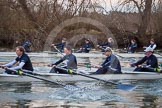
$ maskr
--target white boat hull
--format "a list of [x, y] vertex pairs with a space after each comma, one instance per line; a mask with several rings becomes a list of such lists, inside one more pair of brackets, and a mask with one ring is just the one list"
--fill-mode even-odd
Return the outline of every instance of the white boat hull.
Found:
[[[65, 55], [63, 54], [62, 54], [54, 52], [47, 52], [49, 53], [45, 52], [41, 52], [43, 53], [26, 53], [31, 57], [61, 57]], [[72, 53], [77, 57], [105, 57], [101, 52], [99, 53]], [[0, 56], [7, 57], [13, 57], [17, 56], [15, 52], [0, 52]]]
[[[53, 56], [57, 57], [61, 57], [64, 55], [56, 52], [42, 52], [38, 53], [34, 52], [36, 53], [27, 53], [29, 56], [34, 57], [55, 57]], [[130, 53], [115, 53], [117, 52], [113, 53], [119, 57], [124, 58], [140, 58], [145, 56], [144, 53], [132, 53], [134, 54]], [[104, 58], [106, 56], [104, 55], [100, 52], [93, 53], [93, 52], [91, 53], [72, 53], [77, 57], [92, 57], [90, 58], [96, 57], [100, 57]], [[0, 55], [5, 57], [7, 56], [11, 57], [14, 56], [15, 58], [16, 54], [15, 52], [0, 52]], [[156, 57], [161, 58], [162, 58], [162, 56], [158, 54], [154, 54]]]
[[[101, 53], [72, 53], [77, 57], [86, 57], [95, 58], [99, 57], [102, 58], [100, 57], [105, 58], [107, 57]], [[56, 57], [62, 57], [64, 55], [59, 53], [58, 53], [57, 52]]]
[[[26, 53], [31, 57], [45, 57], [56, 56], [54, 55], [53, 55], [46, 53], [41, 52], [43, 53], [38, 53], [34, 52], [36, 53]], [[0, 52], [0, 56], [5, 57], [16, 57], [17, 56], [15, 52]]]
[[[116, 53], [117, 56], [124, 58], [141, 58], [145, 56], [145, 54], [143, 53]], [[153, 54], [158, 58], [162, 58], [162, 56], [158, 54]]]
[[[107, 80], [147, 80], [160, 79], [162, 78], [162, 74], [154, 73], [152, 73], [148, 74], [150, 73], [145, 74], [141, 73], [131, 73], [129, 74], [112, 74], [96, 75], [91, 75], [91, 76], [102, 79]], [[77, 75], [61, 74], [46, 73], [42, 73], [41, 76], [37, 76], [39, 77], [54, 81], [61, 81], [65, 82], [76, 81], [92, 81], [95, 79], [88, 78], [83, 76]], [[41, 80], [34, 78], [33, 78], [26, 76], [12, 75], [4, 74], [0, 74], [0, 82], [26, 82], [41, 81]]]
[[[122, 58], [141, 58], [145, 56], [144, 52], [142, 53], [122, 53], [114, 52], [115, 55]], [[103, 52], [98, 52], [92, 53], [94, 52], [90, 53], [72, 53], [77, 57], [104, 57], [106, 56], [101, 53]], [[63, 56], [63, 52], [62, 54], [54, 52], [51, 52], [47, 54], [54, 54], [59, 57]], [[161, 58], [162, 58], [162, 56], [159, 54], [154, 54], [156, 57]]]

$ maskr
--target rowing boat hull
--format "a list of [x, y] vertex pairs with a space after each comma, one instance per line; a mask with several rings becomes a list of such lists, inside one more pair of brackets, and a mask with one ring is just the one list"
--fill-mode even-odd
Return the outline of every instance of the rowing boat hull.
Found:
[[[145, 56], [145, 54], [143, 53], [116, 53], [117, 56], [124, 58], [141, 58]], [[158, 54], [154, 54], [156, 57], [161, 58], [162, 58], [162, 56]]]
[[[132, 74], [112, 74], [96, 75], [91, 75], [94, 77], [106, 80], [147, 80], [160, 79], [162, 78], [162, 74], [152, 73], [154, 74], [145, 74], [139, 73], [136, 73]], [[40, 74], [42, 75], [37, 77], [39, 77], [54, 81], [61, 81], [65, 82], [78, 81], [93, 81], [94, 79], [89, 78], [78, 75], [74, 75], [62, 74], [56, 74], [46, 73], [42, 73], [44, 74]], [[40, 81], [40, 80], [26, 76], [12, 75], [4, 74], [0, 74], [0, 82], [27, 82]]]
[[[43, 53], [38, 53], [34, 52], [36, 53], [26, 53], [31, 57], [47, 57], [54, 56], [56, 55], [52, 55], [47, 53], [41, 52]], [[13, 57], [17, 56], [15, 52], [0, 52], [0, 56], [5, 57]]]
[[[64, 55], [56, 52], [42, 52], [38, 53], [34, 52], [36, 53], [28, 53], [29, 56], [34, 57], [61, 57]], [[119, 57], [124, 58], [140, 58], [145, 56], [144, 53], [132, 53], [134, 54], [130, 53], [131, 54], [127, 53], [113, 53]], [[100, 57], [104, 58], [105, 56], [100, 52], [96, 52], [98, 53], [72, 53], [77, 57], [89, 57], [91, 58], [96, 57]], [[16, 55], [16, 53], [14, 52], [0, 52], [0, 55], [6, 57], [6, 56], [13, 57], [11, 56], [15, 57]], [[161, 58], [162, 58], [162, 56], [158, 54], [154, 54], [156, 57]]]
[[[62, 54], [54, 52], [49, 53], [48, 51], [48, 53], [44, 52], [40, 53], [26, 53], [31, 57], [61, 57], [65, 54]], [[95, 57], [100, 57], [104, 58], [105, 57], [101, 52], [99, 53], [72, 53], [77, 57], [92, 57], [90, 58]], [[0, 55], [4, 57], [13, 57], [17, 56], [15, 52], [0, 52]]]
[[[119, 53], [115, 52], [113, 53], [119, 57], [124, 58], [140, 58], [145, 56], [144, 52], [142, 53]], [[94, 52], [96, 53], [91, 52], [93, 53], [72, 53], [77, 57], [106, 57], [100, 52]], [[63, 56], [63, 52], [62, 54], [54, 52], [48, 52], [48, 54], [54, 54], [59, 57]], [[158, 54], [154, 54], [156, 57], [161, 58], [162, 58], [162, 56]]]
[[[100, 57], [105, 58], [106, 56], [101, 53], [72, 53], [77, 57], [88, 57], [93, 58], [94, 57], [95, 58]], [[59, 53], [58, 53], [57, 52], [56, 57], [62, 57], [64, 55]]]

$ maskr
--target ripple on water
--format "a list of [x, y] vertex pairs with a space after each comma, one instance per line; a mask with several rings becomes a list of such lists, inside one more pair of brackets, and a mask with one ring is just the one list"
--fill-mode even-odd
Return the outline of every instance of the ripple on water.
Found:
[[[161, 100], [162, 94], [162, 80], [155, 80], [151, 81], [147, 80], [149, 81], [134, 81], [134, 85], [138, 85], [137, 89], [136, 90], [131, 92], [127, 92], [121, 91], [113, 87], [106, 85], [101, 84], [96, 84], [96, 82], [75, 82], [74, 84], [78, 86], [80, 90], [69, 91], [57, 85], [54, 85], [50, 83], [43, 83], [45, 82], [37, 83], [36, 82], [30, 83], [0, 83], [0, 106], [4, 106], [3, 105], [8, 107], [12, 106], [16, 107], [16, 106], [20, 105], [20, 108], [24, 108], [21, 105], [33, 107], [51, 106], [54, 107], [87, 107], [85, 106], [92, 107], [99, 107], [97, 108], [110, 106], [119, 108], [142, 107], [150, 107], [154, 108], [154, 104], [160, 106], [161, 104], [162, 98]], [[32, 61], [35, 62], [42, 63], [42, 61], [46, 63], [53, 62], [57, 59], [55, 58], [45, 58], [31, 57]], [[41, 72], [49, 72], [50, 68], [48, 67], [40, 66], [42, 67], [35, 67], [35, 70]], [[0, 60], [1, 63], [7, 62], [14, 59], [16, 57], [1, 57]], [[85, 59], [78, 59], [79, 62], [91, 62], [87, 58]]]
[[149, 94], [149, 95], [160, 96], [161, 98], [162, 94], [162, 88], [161, 83], [162, 85], [162, 79], [158, 79], [156, 80], [145, 82], [147, 84], [144, 84], [140, 85], [144, 87], [142, 88], [146, 88], [148, 89], [144, 89], [143, 92]]
[[95, 83], [91, 82], [92, 83], [81, 82], [76, 84], [78, 85], [77, 86], [81, 87], [80, 88], [79, 90], [75, 91], [70, 91], [62, 89], [60, 92], [60, 90], [53, 92], [51, 96], [50, 97], [50, 98], [58, 100], [62, 100], [79, 101], [124, 101], [125, 99], [126, 98], [122, 97], [119, 95], [113, 92], [117, 92], [114, 90], [105, 88], [102, 86], [95, 86]]

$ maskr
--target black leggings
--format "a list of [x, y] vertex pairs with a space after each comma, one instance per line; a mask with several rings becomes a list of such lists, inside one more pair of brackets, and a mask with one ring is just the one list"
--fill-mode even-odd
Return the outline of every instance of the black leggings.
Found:
[[157, 72], [153, 69], [155, 68], [145, 68], [139, 67], [134, 70], [134, 71], [147, 72]]
[[97, 74], [103, 74], [107, 73], [107, 68], [100, 68], [94, 73]]
[[17, 73], [10, 70], [6, 70], [5, 73], [10, 74], [17, 75]]
[[[68, 74], [67, 71], [59, 68], [54, 67], [54, 69], [53, 67], [50, 71], [50, 73], [59, 73], [64, 74]], [[66, 67], [63, 68], [68, 69]]]
[[103, 68], [99, 68], [94, 74], [122, 74], [122, 73], [118, 71], [114, 71], [109, 69], [105, 67], [101, 67]]
[[[55, 67], [51, 69], [49, 73], [54, 73], [67, 74], [71, 74], [66, 71], [68, 70], [67, 67], [62, 67], [65, 68], [63, 69], [62, 69]], [[74, 75], [76, 75], [76, 73], [71, 73]], [[65, 69], [67, 69], [65, 70], [64, 69]]]

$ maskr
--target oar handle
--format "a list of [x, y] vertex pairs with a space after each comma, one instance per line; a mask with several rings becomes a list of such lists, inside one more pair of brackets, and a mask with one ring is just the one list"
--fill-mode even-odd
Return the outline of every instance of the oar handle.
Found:
[[5, 67], [3, 69], [14, 72], [14, 74], [23, 75], [23, 72], [20, 70], [15, 70]]
[[0, 65], [0, 69], [1, 68], [6, 70], [8, 67], [6, 66]]
[[58, 52], [62, 55], [65, 56], [56, 46], [53, 46], [57, 51]]
[[0, 68], [4, 68], [4, 66], [0, 65]]

